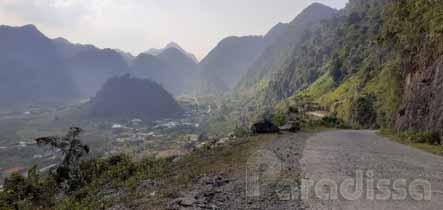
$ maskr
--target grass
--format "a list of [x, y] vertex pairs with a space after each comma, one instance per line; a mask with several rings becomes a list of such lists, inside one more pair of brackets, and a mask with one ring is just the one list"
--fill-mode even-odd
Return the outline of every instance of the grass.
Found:
[[340, 85], [333, 91], [326, 94], [320, 97], [318, 101], [321, 106], [328, 107], [334, 107], [332, 111], [336, 113], [338, 117], [346, 121], [350, 121], [351, 117], [351, 113], [350, 112], [353, 100], [358, 97], [359, 93], [358, 88], [359, 84], [362, 84], [362, 72], [358, 72], [348, 78]]
[[[164, 209], [168, 202], [178, 197], [179, 192], [190, 187], [199, 177], [223, 174], [236, 174], [243, 173], [248, 159], [257, 149], [261, 145], [275, 139], [276, 135], [259, 135], [257, 136], [247, 137], [237, 140], [233, 143], [222, 147], [210, 148], [208, 147], [197, 150], [189, 154], [184, 156], [179, 160], [175, 162], [172, 158], [160, 159], [156, 159], [148, 158], [140, 162], [135, 162], [130, 159], [126, 159], [110, 168], [106, 168], [105, 172], [94, 180], [90, 185], [86, 186], [75, 195], [65, 199], [56, 209], [76, 209], [82, 210], [93, 209], [103, 206], [110, 207], [116, 204], [121, 203], [132, 205], [142, 206], [146, 209]], [[112, 189], [128, 189], [128, 194], [119, 195], [118, 199], [105, 200], [97, 194], [109, 183], [112, 183]], [[144, 180], [154, 180], [161, 185], [157, 189], [146, 189], [143, 191], [136, 190]], [[157, 190], [156, 196], [148, 196], [153, 190]], [[88, 200], [75, 199], [80, 195]], [[129, 175], [128, 171], [135, 171]]]
[[[353, 105], [358, 98], [363, 95], [369, 95], [375, 97], [374, 108], [377, 114], [377, 125], [384, 127], [389, 127], [392, 123], [395, 114], [397, 111], [399, 102], [399, 81], [400, 81], [398, 69], [400, 60], [398, 56], [383, 64], [379, 69], [372, 71], [369, 70], [369, 61], [365, 61], [352, 73], [337, 86], [329, 73], [326, 73], [307, 88], [295, 94], [295, 96], [309, 98], [322, 107], [329, 109], [330, 112], [335, 114], [339, 118], [348, 123], [353, 122], [351, 110]], [[292, 105], [287, 102], [279, 104], [282, 107]]]
[[406, 137], [405, 133], [400, 133], [387, 129], [385, 129], [380, 131], [381, 135], [386, 137], [391, 140], [396, 142], [402, 144], [418, 149], [425, 151], [429, 153], [441, 156], [443, 156], [443, 146], [441, 145], [433, 145], [425, 143], [415, 143], [411, 141]]
[[335, 82], [328, 72], [327, 72], [306, 89], [297, 94], [303, 96], [308, 96], [314, 98], [318, 98], [328, 93], [332, 90], [336, 88], [335, 86]]
[[400, 101], [401, 90], [400, 89], [400, 78], [398, 69], [400, 65], [400, 58], [394, 58], [384, 65], [382, 70], [373, 78], [369, 81], [364, 90], [364, 93], [375, 96], [377, 100], [376, 99], [375, 107], [378, 113], [378, 122], [380, 126], [389, 127], [397, 112]]
[[302, 131], [308, 133], [313, 133], [311, 134], [319, 133], [327, 131], [333, 131], [338, 129], [336, 128], [329, 127], [323, 126], [313, 126], [311, 127], [307, 126], [303, 128]]

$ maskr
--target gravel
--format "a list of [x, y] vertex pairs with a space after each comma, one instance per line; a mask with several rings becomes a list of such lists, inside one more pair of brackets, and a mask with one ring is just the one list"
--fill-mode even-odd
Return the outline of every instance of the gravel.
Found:
[[[282, 198], [280, 192], [285, 186], [283, 181], [289, 180], [296, 183], [301, 175], [301, 170], [299, 162], [303, 148], [304, 142], [308, 138], [309, 134], [296, 134], [284, 133], [269, 143], [264, 143], [257, 148], [258, 159], [259, 163], [269, 163], [269, 168], [265, 169], [265, 176], [271, 176], [271, 180], [260, 182], [260, 195], [256, 196], [248, 196], [247, 189], [249, 167], [245, 167], [240, 174], [221, 174], [210, 176], [204, 176], [195, 182], [192, 188], [180, 193], [182, 196], [170, 203], [168, 209], [173, 210], [198, 210], [202, 209], [221, 210], [260, 210], [264, 209], [269, 210], [281, 210], [286, 209], [295, 210], [304, 209], [303, 204], [300, 200]], [[245, 165], [251, 165], [256, 161], [257, 157], [253, 155]], [[275, 165], [279, 166], [277, 171]]]
[[[335, 193], [334, 187], [325, 188], [318, 184], [320, 180], [327, 180], [335, 182], [339, 189], [338, 199], [330, 199], [322, 198], [313, 192], [312, 188], [304, 188], [312, 190], [304, 200], [307, 209], [320, 210], [318, 209], [369, 210], [377, 209], [426, 210], [442, 209], [443, 203], [443, 158], [403, 145], [396, 143], [378, 135], [373, 131], [364, 130], [360, 131], [349, 130], [324, 132], [314, 135], [306, 141], [301, 162], [304, 178], [317, 184], [326, 192], [332, 189]], [[360, 171], [364, 173], [363, 195], [352, 200], [346, 199], [340, 193], [345, 192], [339, 188], [345, 179], [355, 179]], [[413, 196], [408, 191], [409, 184], [418, 179], [424, 180], [430, 183], [432, 196], [430, 200], [423, 200]], [[402, 195], [402, 192], [392, 186], [392, 182], [403, 179], [407, 182], [401, 187], [406, 189], [407, 197], [394, 200], [392, 195]], [[385, 185], [390, 194], [384, 194], [386, 190], [370, 187], [384, 182], [384, 178], [391, 183]], [[389, 195], [385, 200], [376, 195]], [[373, 188], [375, 191], [366, 191]], [[421, 190], [419, 195], [424, 195]]]

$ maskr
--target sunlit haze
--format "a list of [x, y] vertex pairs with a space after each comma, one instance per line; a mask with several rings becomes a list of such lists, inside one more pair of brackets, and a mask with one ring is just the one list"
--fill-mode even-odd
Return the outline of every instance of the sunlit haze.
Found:
[[[93, 44], [102, 48], [116, 48], [136, 54], [152, 48], [160, 48], [172, 41], [179, 43], [182, 47], [191, 52], [201, 59], [222, 39], [228, 36], [262, 35], [278, 22], [289, 22], [304, 8], [315, 1], [311, 0], [172, 0], [0, 0], [0, 24], [20, 26], [27, 24], [34, 24], [44, 33], [52, 38], [63, 37], [75, 43]], [[321, 0], [320, 3], [336, 8], [341, 8], [345, 6], [347, 0]]]

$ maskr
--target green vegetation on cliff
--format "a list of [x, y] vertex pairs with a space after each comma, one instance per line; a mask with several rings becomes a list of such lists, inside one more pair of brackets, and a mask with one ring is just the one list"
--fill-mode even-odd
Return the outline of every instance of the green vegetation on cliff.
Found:
[[[441, 100], [436, 96], [441, 89], [440, 84], [442, 77], [438, 70], [443, 52], [443, 13], [441, 2], [422, 0], [418, 1], [408, 0], [391, 1], [377, 0], [362, 1], [351, 0], [345, 9], [341, 10], [338, 16], [324, 21], [319, 25], [306, 29], [302, 44], [294, 49], [293, 54], [285, 61], [288, 65], [273, 70], [274, 75], [265, 91], [265, 97], [261, 103], [282, 104], [298, 104], [290, 101], [307, 98], [321, 108], [359, 128], [390, 127], [388, 128], [430, 130], [441, 129]], [[423, 119], [419, 121], [413, 118]], [[374, 116], [363, 116], [369, 114]]]

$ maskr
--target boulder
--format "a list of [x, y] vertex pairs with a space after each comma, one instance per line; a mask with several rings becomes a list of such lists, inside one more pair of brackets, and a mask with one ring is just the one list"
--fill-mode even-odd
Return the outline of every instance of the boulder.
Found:
[[251, 129], [252, 133], [258, 134], [262, 133], [277, 133], [281, 130], [279, 128], [270, 121], [268, 120], [264, 120], [260, 122], [258, 122], [252, 125]]
[[289, 121], [288, 123], [278, 128], [282, 131], [286, 131], [295, 133], [301, 130], [300, 126], [301, 127], [299, 122], [295, 121]]

